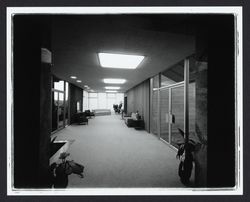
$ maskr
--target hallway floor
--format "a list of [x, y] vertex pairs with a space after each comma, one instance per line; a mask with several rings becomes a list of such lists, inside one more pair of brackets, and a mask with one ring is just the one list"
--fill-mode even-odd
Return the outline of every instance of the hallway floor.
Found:
[[57, 136], [56, 140], [74, 140], [68, 151], [70, 154], [69, 158], [85, 166], [84, 175], [84, 179], [74, 174], [70, 175], [68, 187], [71, 188], [94, 187], [179, 187], [183, 187], [179, 179], [177, 171], [179, 162], [176, 158], [176, 152], [163, 142], [158, 140], [156, 137], [144, 131], [136, 130], [133, 128], [128, 128], [125, 124], [120, 115], [113, 115], [109, 116], [99, 116], [89, 120], [89, 125], [71, 125], [53, 135]]

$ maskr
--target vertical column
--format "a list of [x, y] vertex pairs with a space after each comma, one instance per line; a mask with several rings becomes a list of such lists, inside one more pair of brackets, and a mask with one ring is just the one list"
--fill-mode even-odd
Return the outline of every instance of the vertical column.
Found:
[[157, 121], [157, 130], [158, 138], [160, 138], [160, 127], [161, 127], [160, 123], [161, 119], [160, 104], [160, 91], [158, 88], [157, 92], [158, 96], [156, 97], [158, 97], [157, 104], [157, 112], [158, 116]]
[[194, 152], [195, 168], [195, 183], [197, 187], [207, 186], [207, 63], [205, 62], [196, 62], [196, 67], [197, 71], [196, 76], [196, 87], [195, 91], [196, 91], [195, 97], [196, 111], [195, 131], [200, 143], [196, 147], [195, 154]]
[[150, 78], [150, 96], [149, 111], [149, 131], [150, 133], [154, 132], [152, 130], [152, 125], [151, 125], [153, 122], [152, 118], [153, 116], [153, 78]]
[[[158, 89], [157, 91], [158, 95], [157, 106], [158, 115], [157, 124], [157, 131], [158, 137], [160, 140], [161, 126], [161, 117], [160, 102], [160, 90]], [[161, 86], [161, 73], [159, 73], [158, 76], [158, 87], [159, 89]]]
[[184, 129], [185, 137], [185, 141], [188, 142], [189, 138], [189, 105], [189, 95], [188, 91], [189, 83], [189, 59], [185, 59], [184, 62]]
[[67, 126], [66, 125], [65, 119], [66, 117], [66, 110], [64, 109], [66, 109], [65, 105], [66, 101], [65, 103], [66, 97], [66, 83], [64, 80], [64, 86], [63, 101], [63, 109], [64, 107], [63, 116], [63, 127]]
[[51, 65], [46, 63], [42, 62], [41, 66], [40, 81], [40, 126], [39, 147], [39, 164], [38, 173], [39, 187], [49, 187], [50, 180], [49, 177], [49, 172], [50, 144], [50, 136], [52, 125], [52, 118], [51, 113], [52, 115], [51, 106]]
[[169, 131], [169, 144], [171, 144], [171, 135], [172, 125], [172, 121], [170, 121], [170, 113], [172, 116], [172, 88], [169, 88], [169, 110], [168, 117]]

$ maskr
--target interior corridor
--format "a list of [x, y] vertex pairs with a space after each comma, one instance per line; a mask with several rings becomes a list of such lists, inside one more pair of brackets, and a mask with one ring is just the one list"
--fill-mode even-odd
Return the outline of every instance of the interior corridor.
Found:
[[56, 140], [74, 140], [68, 151], [70, 154], [69, 158], [85, 166], [84, 175], [84, 179], [74, 174], [69, 176], [69, 181], [68, 188], [95, 187], [179, 187], [183, 187], [179, 179], [178, 172], [178, 166], [179, 160], [176, 159], [176, 152], [163, 142], [158, 140], [155, 136], [150, 134], [143, 130], [136, 130], [133, 128], [128, 128], [125, 124], [120, 115], [113, 115], [109, 116], [98, 116], [89, 120], [89, 125], [71, 125], [53, 135], [57, 136]]

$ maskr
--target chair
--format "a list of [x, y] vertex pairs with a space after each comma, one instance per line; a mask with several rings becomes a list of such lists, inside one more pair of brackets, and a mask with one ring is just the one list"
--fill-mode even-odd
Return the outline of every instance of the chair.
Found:
[[89, 111], [91, 110], [85, 110], [85, 112], [84, 112], [86, 116], [91, 118], [93, 116], [94, 118], [95, 114], [96, 113]]
[[78, 112], [80, 113], [76, 113], [75, 116], [75, 122], [79, 124], [79, 125], [82, 124], [87, 124], [88, 126], [88, 120], [85, 113], [83, 112]]

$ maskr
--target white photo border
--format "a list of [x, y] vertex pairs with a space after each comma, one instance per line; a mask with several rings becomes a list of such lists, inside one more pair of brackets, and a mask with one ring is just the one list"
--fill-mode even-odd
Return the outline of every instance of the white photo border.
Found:
[[[7, 80], [6, 78], [7, 86], [7, 170], [7, 195], [28, 195], [32, 196], [39, 195], [124, 195], [243, 195], [243, 79], [242, 75], [243, 65], [243, 54], [242, 39], [243, 35], [242, 22], [242, 6], [204, 6], [192, 7], [186, 6], [188, 7], [7, 7], [6, 18], [7, 27], [6, 31], [7, 65]], [[236, 169], [236, 186], [233, 188], [105, 188], [57, 189], [15, 189], [13, 186], [13, 166], [14, 162], [13, 158], [14, 154], [13, 149], [13, 136], [14, 132], [13, 123], [13, 60], [13, 33], [12, 16], [15, 14], [82, 14], [80, 15], [89, 14], [233, 14], [235, 17], [235, 86], [236, 91], [235, 94], [235, 136], [236, 148], [235, 153], [236, 157], [235, 161]]]

